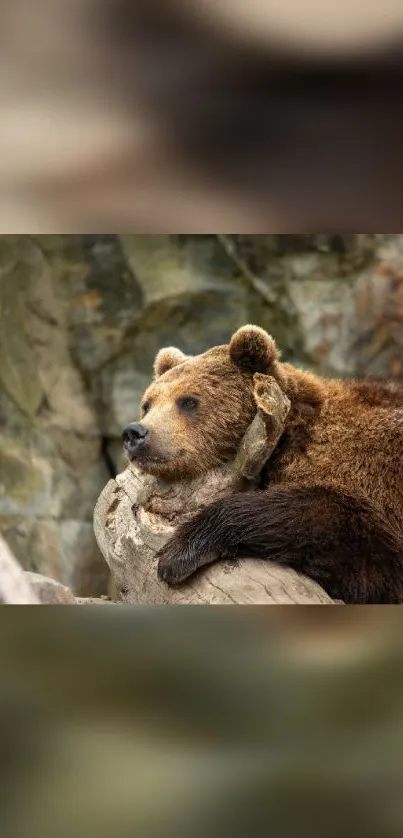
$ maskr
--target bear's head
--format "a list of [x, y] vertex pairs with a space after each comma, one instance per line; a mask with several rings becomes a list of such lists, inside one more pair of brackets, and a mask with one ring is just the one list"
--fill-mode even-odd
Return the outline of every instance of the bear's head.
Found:
[[228, 345], [215, 347], [198, 356], [186, 356], [178, 349], [172, 347], [159, 350], [154, 363], [154, 380], [142, 398], [140, 422], [128, 425], [122, 435], [128, 460], [135, 462], [142, 470], [168, 479], [191, 478], [232, 459], [247, 428], [256, 413], [256, 405], [253, 394], [253, 377], [256, 372], [275, 375], [279, 355], [273, 339], [260, 327], [246, 326], [236, 332]]

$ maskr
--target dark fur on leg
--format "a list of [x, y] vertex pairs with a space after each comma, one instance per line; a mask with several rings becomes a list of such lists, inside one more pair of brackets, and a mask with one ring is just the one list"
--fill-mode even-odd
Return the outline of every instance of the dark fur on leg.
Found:
[[179, 583], [202, 566], [224, 557], [252, 557], [269, 560], [292, 567], [317, 581], [332, 597], [350, 603], [395, 603], [403, 601], [403, 540], [369, 504], [327, 487], [308, 487], [276, 486], [265, 491], [234, 495], [211, 505], [180, 527], [159, 554], [158, 574], [160, 579], [172, 585]]

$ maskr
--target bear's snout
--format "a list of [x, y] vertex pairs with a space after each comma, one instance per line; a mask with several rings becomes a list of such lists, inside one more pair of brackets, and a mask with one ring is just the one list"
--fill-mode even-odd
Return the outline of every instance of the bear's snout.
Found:
[[122, 436], [124, 447], [130, 459], [134, 458], [139, 449], [145, 444], [149, 431], [141, 423], [132, 423], [127, 425], [122, 434]]

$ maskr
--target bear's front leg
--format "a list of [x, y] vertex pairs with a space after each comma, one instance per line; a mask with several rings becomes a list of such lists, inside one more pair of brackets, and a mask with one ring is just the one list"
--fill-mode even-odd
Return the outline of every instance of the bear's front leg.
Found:
[[257, 558], [288, 566], [312, 578], [334, 599], [354, 604], [395, 604], [403, 602], [403, 546], [400, 533], [395, 531], [370, 503], [326, 486], [307, 486], [277, 485], [262, 491], [238, 493], [215, 502], [180, 527], [160, 553], [159, 577], [170, 585], [177, 584], [199, 568], [220, 558]]
[[218, 510], [225, 507], [225, 501], [221, 500], [202, 510], [190, 520], [179, 526], [175, 533], [157, 553], [158, 563], [158, 578], [172, 586], [179, 584], [199, 569], [220, 559], [227, 558], [233, 555], [228, 545], [224, 545], [219, 536], [220, 528], [216, 526], [215, 518]]

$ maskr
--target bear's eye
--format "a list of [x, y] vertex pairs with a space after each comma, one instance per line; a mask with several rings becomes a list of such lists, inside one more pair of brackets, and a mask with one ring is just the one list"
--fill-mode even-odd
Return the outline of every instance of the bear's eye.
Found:
[[198, 399], [194, 397], [183, 397], [177, 400], [177, 405], [180, 411], [187, 413], [191, 413], [197, 409], [199, 405]]
[[151, 403], [150, 401], [146, 401], [142, 406], [142, 414], [144, 415], [149, 412], [149, 411], [151, 407]]

